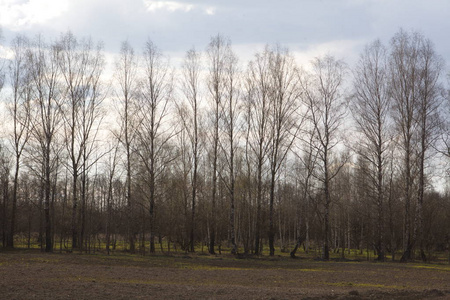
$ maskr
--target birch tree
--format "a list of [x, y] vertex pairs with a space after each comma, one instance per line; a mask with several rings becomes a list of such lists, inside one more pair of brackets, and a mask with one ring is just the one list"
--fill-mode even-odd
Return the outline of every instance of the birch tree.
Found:
[[[2, 60], [0, 60], [0, 91], [2, 90], [4, 83], [5, 79], [4, 68], [4, 61]], [[3, 39], [3, 35], [1, 27], [0, 28], [0, 41], [1, 43]]]
[[12, 101], [9, 112], [13, 122], [12, 142], [15, 164], [13, 186], [11, 216], [11, 222], [8, 243], [9, 247], [14, 248], [14, 237], [16, 225], [16, 218], [18, 195], [19, 177], [22, 155], [29, 140], [31, 131], [30, 124], [30, 103], [33, 96], [31, 86], [31, 80], [26, 63], [29, 49], [29, 40], [24, 36], [18, 35], [13, 39], [11, 48], [13, 52], [13, 57], [10, 61], [9, 66], [9, 79], [12, 90], [11, 101]]
[[137, 120], [135, 115], [137, 103], [137, 98], [139, 79], [137, 58], [135, 55], [134, 50], [128, 42], [123, 42], [121, 46], [120, 54], [115, 66], [115, 73], [114, 78], [118, 85], [118, 88], [115, 93], [119, 111], [119, 132], [117, 136], [121, 144], [125, 151], [126, 179], [126, 196], [128, 220], [128, 240], [131, 254], [135, 252], [134, 219], [134, 202], [132, 188], [132, 165], [133, 147], [136, 137]]
[[167, 150], [170, 139], [175, 135], [175, 129], [167, 123], [169, 118], [169, 114], [173, 99], [173, 73], [168, 62], [157, 48], [152, 41], [148, 40], [145, 46], [143, 56], [143, 76], [140, 88], [139, 108], [137, 112], [139, 123], [137, 134], [138, 141], [137, 152], [140, 157], [148, 176], [149, 207], [150, 223], [150, 252], [155, 253], [155, 233], [156, 228], [155, 217], [155, 208], [158, 195], [157, 186], [157, 182], [160, 176], [173, 158]]
[[236, 213], [235, 209], [236, 195], [236, 156], [238, 149], [240, 122], [240, 85], [238, 63], [238, 59], [228, 44], [224, 54], [224, 98], [221, 104], [222, 118], [224, 138], [220, 143], [221, 148], [224, 154], [224, 158], [228, 175], [223, 176], [223, 180], [227, 189], [229, 197], [230, 212], [229, 219], [229, 226], [231, 249], [231, 254], [237, 254], [236, 231], [235, 223]]
[[419, 145], [417, 150], [418, 168], [418, 184], [416, 214], [413, 236], [414, 241], [419, 248], [420, 254], [423, 261], [427, 260], [424, 249], [425, 238], [424, 233], [424, 192], [428, 186], [427, 179], [427, 165], [433, 153], [432, 152], [438, 136], [441, 125], [441, 118], [440, 113], [443, 101], [443, 89], [440, 83], [440, 76], [444, 65], [441, 57], [436, 54], [432, 42], [420, 35], [419, 55], [420, 61], [418, 112]]
[[268, 152], [269, 154], [270, 174], [269, 207], [269, 241], [270, 255], [273, 256], [275, 251], [274, 242], [275, 233], [274, 224], [274, 203], [276, 182], [279, 176], [279, 172], [282, 165], [285, 161], [302, 123], [302, 116], [298, 113], [300, 91], [298, 83], [298, 76], [294, 58], [290, 55], [288, 51], [278, 46], [269, 53], [270, 62], [269, 62], [271, 86], [270, 99], [271, 102], [269, 116], [270, 120], [269, 131], [271, 138]]
[[58, 60], [61, 54], [61, 49], [59, 45], [55, 44], [47, 45], [44, 41], [41, 36], [37, 36], [30, 49], [27, 63], [30, 68], [30, 74], [34, 90], [36, 96], [33, 103], [32, 116], [30, 120], [32, 129], [31, 136], [37, 147], [30, 154], [35, 163], [34, 168], [35, 173], [39, 175], [41, 181], [43, 193], [40, 197], [42, 200], [44, 216], [45, 240], [45, 252], [53, 252], [51, 208], [52, 184], [53, 175], [56, 170], [57, 162], [60, 151], [57, 141], [58, 130], [62, 127], [62, 119], [60, 107], [62, 91], [59, 79], [60, 71]]
[[[393, 108], [393, 114], [399, 139], [398, 145], [403, 157], [401, 168], [402, 172], [404, 212], [403, 241], [403, 248], [404, 252], [401, 261], [407, 261], [412, 259], [412, 250], [416, 242], [422, 247], [423, 207], [424, 192], [426, 185], [426, 178], [425, 169], [429, 151], [436, 137], [435, 133], [438, 126], [438, 112], [440, 104], [440, 94], [439, 77], [442, 66], [441, 60], [434, 52], [433, 45], [417, 32], [409, 33], [401, 29], [391, 40], [390, 70], [391, 76], [391, 92], [394, 103]], [[410, 211], [415, 192], [417, 192], [416, 211]], [[425, 256], [421, 248], [421, 257], [425, 260]]]
[[[291, 258], [295, 258], [296, 252], [303, 242], [305, 242], [305, 251], [309, 252], [310, 232], [310, 221], [312, 218], [312, 211], [311, 206], [314, 183], [313, 176], [315, 171], [315, 167], [317, 159], [317, 153], [313, 141], [315, 140], [313, 127], [309, 124], [305, 124], [300, 130], [297, 137], [302, 146], [292, 151], [299, 160], [299, 167], [295, 174], [299, 183], [301, 191], [301, 197], [299, 197], [297, 206], [296, 215], [297, 219], [296, 242], [294, 248], [290, 253]], [[305, 230], [302, 230], [304, 218]]]
[[199, 132], [200, 124], [200, 82], [201, 60], [201, 54], [194, 49], [190, 49], [186, 54], [183, 65], [182, 91], [186, 100], [186, 104], [179, 108], [179, 114], [183, 124], [183, 128], [187, 133], [190, 145], [190, 160], [192, 163], [190, 174], [191, 174], [191, 215], [189, 227], [189, 251], [194, 252], [196, 208], [197, 204], [198, 179], [199, 181], [198, 170], [201, 152]]
[[215, 254], [216, 226], [216, 204], [217, 200], [218, 170], [219, 144], [219, 123], [221, 119], [221, 107], [223, 99], [224, 85], [225, 52], [227, 47], [229, 47], [229, 42], [225, 40], [222, 36], [218, 35], [212, 38], [208, 46], [207, 50], [209, 74], [208, 75], [208, 90], [211, 98], [212, 120], [212, 130], [211, 134], [212, 148], [212, 171], [211, 194], [211, 212], [209, 233], [209, 254]]
[[257, 53], [254, 59], [249, 63], [246, 78], [246, 99], [248, 108], [247, 127], [248, 125], [247, 146], [248, 144], [247, 152], [252, 153], [247, 157], [252, 159], [252, 163], [255, 167], [254, 175], [256, 176], [256, 208], [255, 225], [254, 229], [255, 233], [255, 241], [254, 253], [257, 255], [261, 254], [262, 207], [264, 194], [263, 187], [263, 182], [266, 171], [266, 164], [272, 137], [269, 134], [271, 104], [270, 100], [271, 92], [270, 79], [271, 81], [270, 68], [270, 52], [267, 46], [263, 53]]
[[[63, 98], [60, 107], [62, 116], [64, 120], [64, 137], [69, 160], [69, 170], [72, 175], [72, 222], [71, 226], [72, 236], [72, 249], [82, 247], [82, 240], [80, 244], [77, 236], [83, 237], [84, 229], [84, 217], [86, 203], [85, 184], [86, 173], [92, 163], [88, 161], [93, 153], [102, 115], [100, 108], [103, 99], [101, 94], [100, 77], [103, 71], [104, 61], [101, 52], [101, 45], [94, 46], [93, 42], [89, 39], [78, 40], [70, 31], [61, 37], [58, 47], [60, 47], [59, 66], [64, 84]], [[81, 185], [82, 200], [81, 221], [78, 220], [79, 188], [79, 179], [80, 175], [82, 180]], [[78, 229], [81, 224], [81, 235]]]
[[402, 168], [404, 212], [403, 233], [403, 246], [404, 254], [402, 258], [403, 261], [411, 259], [412, 238], [411, 233], [411, 214], [410, 210], [413, 191], [414, 177], [413, 170], [415, 137], [414, 134], [417, 129], [417, 122], [415, 122], [417, 113], [418, 92], [417, 79], [419, 75], [418, 56], [418, 47], [419, 41], [417, 35], [411, 38], [409, 34], [402, 30], [395, 35], [390, 42], [392, 48], [390, 57], [391, 89], [392, 97], [394, 102], [393, 109], [393, 115], [400, 141], [399, 146], [403, 156]]
[[358, 154], [369, 164], [367, 176], [370, 178], [369, 183], [371, 190], [369, 193], [375, 205], [377, 213], [376, 230], [377, 233], [375, 245], [378, 255], [378, 260], [383, 261], [385, 256], [385, 246], [384, 241], [385, 235], [384, 218], [385, 180], [387, 157], [387, 150], [391, 139], [389, 129], [391, 125], [389, 116], [391, 104], [389, 90], [389, 72], [387, 62], [387, 50], [378, 39], [366, 47], [356, 67], [353, 86], [354, 88], [352, 112], [362, 139], [357, 150]]
[[346, 105], [343, 95], [342, 87], [344, 78], [345, 66], [343, 62], [331, 56], [326, 56], [312, 60], [312, 73], [303, 73], [300, 80], [303, 94], [303, 100], [308, 109], [308, 114], [307, 118], [314, 128], [314, 140], [311, 142], [318, 156], [316, 165], [317, 169], [314, 176], [322, 183], [323, 206], [323, 258], [328, 261], [329, 257], [330, 219], [330, 208], [332, 201], [331, 194], [331, 181], [339, 172], [344, 163], [332, 167], [332, 154], [336, 147], [340, 142], [340, 138], [339, 131], [343, 124], [344, 118], [346, 114]]

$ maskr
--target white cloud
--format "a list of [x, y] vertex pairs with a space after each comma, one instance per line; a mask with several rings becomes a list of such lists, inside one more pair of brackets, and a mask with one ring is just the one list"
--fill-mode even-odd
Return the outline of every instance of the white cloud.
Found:
[[166, 10], [172, 12], [179, 10], [186, 12], [187, 12], [191, 11], [194, 7], [194, 5], [189, 3], [184, 3], [173, 1], [162, 1], [148, 0], [144, 0], [144, 3], [147, 8], [148, 11], [153, 12], [157, 11], [158, 10]]
[[68, 0], [60, 0], [56, 1], [50, 0], [29, 0], [25, 1], [17, 0], [0, 0], [0, 25], [8, 27], [14, 30], [18, 30], [27, 29], [34, 25], [44, 23], [60, 16], [68, 11]]
[[213, 7], [208, 7], [204, 9], [205, 13], [208, 15], [214, 15], [215, 13], [215, 8]]
[[[13, 53], [11, 49], [8, 47], [1, 45], [0, 46], [0, 58], [7, 59], [11, 59], [13, 57]], [[0, 63], [0, 70], [1, 68], [1, 61]]]
[[194, 4], [185, 2], [184, 3], [176, 1], [152, 0], [143, 0], [143, 2], [149, 12], [164, 11], [172, 12], [179, 11], [186, 12], [190, 12], [195, 10], [200, 11], [207, 15], [216, 15], [216, 7], [203, 5]]
[[356, 61], [361, 48], [368, 42], [364, 40], [333, 40], [327, 42], [309, 45], [305, 50], [294, 49], [297, 47], [288, 47], [291, 49], [294, 56], [297, 62], [305, 68], [308, 69], [312, 60], [317, 57], [321, 57], [327, 55], [331, 55], [338, 59], [343, 59], [351, 67]]

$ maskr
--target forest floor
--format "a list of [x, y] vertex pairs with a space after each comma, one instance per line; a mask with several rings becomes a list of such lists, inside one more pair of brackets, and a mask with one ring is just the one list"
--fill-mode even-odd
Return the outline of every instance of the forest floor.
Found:
[[450, 264], [391, 263], [336, 261], [323, 262], [309, 259], [281, 257], [236, 258], [230, 255], [215, 256], [198, 254], [154, 255], [143, 256], [126, 254], [116, 254], [108, 256], [104, 254], [48, 254], [37, 251], [16, 250], [0, 252], [0, 299], [181, 299], [388, 299], [450, 299]]

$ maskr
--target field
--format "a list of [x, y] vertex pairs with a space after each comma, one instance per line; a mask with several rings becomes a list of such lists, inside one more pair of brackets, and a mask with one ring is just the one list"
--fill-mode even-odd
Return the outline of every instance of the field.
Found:
[[175, 298], [192, 299], [425, 299], [450, 299], [450, 265], [446, 264], [387, 263], [340, 261], [324, 262], [301, 258], [295, 259], [277, 256], [273, 258], [266, 256], [255, 258], [250, 257], [238, 258], [228, 255], [213, 256], [202, 254], [185, 254], [140, 256], [121, 253], [108, 256], [104, 254], [48, 254], [33, 250], [0, 251], [0, 299], [171, 299]]

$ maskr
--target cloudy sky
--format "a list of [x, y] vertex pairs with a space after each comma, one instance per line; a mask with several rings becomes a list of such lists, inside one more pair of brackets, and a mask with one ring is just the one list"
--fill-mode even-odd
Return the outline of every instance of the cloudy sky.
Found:
[[0, 25], [4, 35], [3, 44], [7, 45], [15, 34], [24, 33], [31, 37], [40, 32], [49, 40], [68, 30], [79, 36], [90, 36], [97, 41], [103, 41], [107, 52], [117, 52], [123, 40], [128, 40], [136, 49], [140, 49], [149, 37], [164, 52], [175, 57], [180, 57], [187, 50], [194, 46], [200, 50], [205, 49], [210, 37], [219, 33], [230, 38], [236, 51], [243, 60], [247, 60], [265, 44], [278, 43], [288, 47], [301, 60], [308, 60], [315, 56], [328, 53], [344, 59], [351, 65], [356, 59], [364, 45], [377, 38], [387, 43], [394, 33], [401, 28], [419, 31], [434, 42], [438, 52], [450, 63], [450, 1], [446, 0], [251, 0], [203, 0], [179, 1], [149, 0], [0, 0]]

